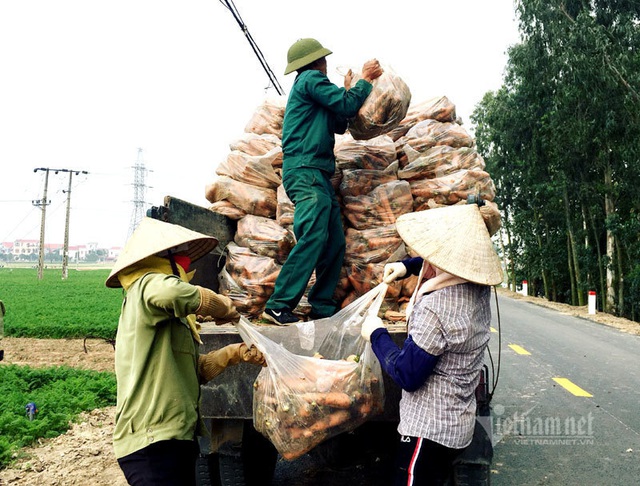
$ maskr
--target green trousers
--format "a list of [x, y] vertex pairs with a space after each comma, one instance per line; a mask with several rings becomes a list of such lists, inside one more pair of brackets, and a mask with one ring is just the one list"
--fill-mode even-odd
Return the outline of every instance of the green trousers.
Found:
[[276, 310], [287, 308], [293, 310], [298, 304], [305, 291], [314, 268], [316, 272], [316, 282], [309, 291], [308, 298], [313, 314], [320, 317], [332, 315], [336, 309], [336, 304], [332, 297], [339, 279], [345, 250], [345, 238], [340, 215], [340, 207], [328, 174], [318, 169], [306, 168], [295, 168], [283, 171], [283, 185], [288, 196], [295, 205], [294, 216], [294, 232], [297, 242], [284, 263], [276, 281], [274, 292], [266, 304], [266, 308]]

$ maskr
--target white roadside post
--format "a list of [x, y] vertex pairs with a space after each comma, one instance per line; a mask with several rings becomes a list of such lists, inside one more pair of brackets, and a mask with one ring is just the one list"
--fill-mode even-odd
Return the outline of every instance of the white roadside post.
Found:
[[591, 315], [595, 315], [596, 313], [596, 292], [594, 291], [589, 291], [588, 294], [588, 314]]

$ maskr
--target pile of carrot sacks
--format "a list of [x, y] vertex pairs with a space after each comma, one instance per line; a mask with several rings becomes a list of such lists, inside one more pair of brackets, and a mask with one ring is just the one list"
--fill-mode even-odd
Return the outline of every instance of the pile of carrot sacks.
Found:
[[[475, 142], [456, 117], [455, 105], [445, 96], [410, 105], [408, 88], [401, 98], [388, 101], [383, 86], [396, 86], [390, 89], [398, 90], [396, 76], [393, 84], [382, 79], [380, 96], [376, 95], [376, 85], [353, 124], [358, 127], [357, 139], [349, 133], [337, 136], [335, 145], [336, 169], [332, 182], [341, 204], [346, 240], [346, 250], [341, 279], [334, 294], [342, 308], [381, 283], [384, 265], [410, 256], [395, 228], [395, 221], [401, 214], [465, 202], [469, 195], [477, 195], [490, 202], [495, 198], [495, 185], [485, 169], [485, 162], [475, 149]], [[230, 145], [231, 151], [216, 169], [216, 179], [206, 187], [206, 199], [212, 203], [210, 209], [237, 221], [236, 240], [228, 245], [225, 268], [220, 275], [220, 291], [231, 298], [240, 312], [250, 317], [260, 316], [272, 291], [282, 264], [295, 243], [293, 232], [293, 205], [285, 193], [281, 180], [282, 157], [281, 138], [286, 98], [266, 99], [246, 125], [244, 134]], [[411, 296], [416, 276], [390, 284], [383, 311], [401, 312]], [[397, 119], [388, 121], [381, 136], [381, 123], [378, 119], [369, 139], [361, 115], [376, 112], [370, 105], [383, 100], [397, 104], [391, 111]], [[304, 317], [311, 309], [304, 297], [294, 312]], [[314, 283], [313, 275], [308, 288]]]

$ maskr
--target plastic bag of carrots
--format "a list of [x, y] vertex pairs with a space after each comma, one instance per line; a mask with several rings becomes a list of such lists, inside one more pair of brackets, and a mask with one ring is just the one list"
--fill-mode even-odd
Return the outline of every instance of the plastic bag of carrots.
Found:
[[280, 328], [268, 327], [270, 337], [243, 317], [238, 324], [240, 335], [246, 343], [255, 345], [266, 357], [268, 366], [262, 369], [254, 384], [253, 411], [254, 427], [272, 442], [284, 459], [292, 460], [304, 454], [322, 442], [341, 433], [350, 431], [382, 412], [384, 403], [384, 392], [381, 367], [369, 344], [361, 336], [360, 331], [365, 320], [376, 317], [386, 292], [386, 285], [382, 284], [331, 317]]
[[216, 174], [229, 177], [237, 181], [251, 185], [275, 190], [282, 183], [281, 178], [275, 171], [272, 161], [282, 156], [282, 150], [279, 146], [264, 155], [252, 156], [240, 151], [232, 151], [228, 154], [226, 159], [219, 164], [216, 170]]
[[453, 122], [457, 119], [455, 105], [445, 96], [429, 99], [417, 104], [411, 104], [408, 109], [406, 116], [397, 127], [388, 133], [388, 134], [394, 141], [403, 136], [414, 126], [421, 121], [427, 119], [432, 119], [441, 122]]
[[343, 198], [343, 213], [353, 228], [360, 230], [380, 226], [394, 224], [398, 216], [413, 211], [413, 201], [410, 184], [406, 181], [391, 181], [377, 187], [367, 195], [355, 197], [347, 196]]
[[230, 298], [239, 312], [245, 315], [256, 316], [262, 312], [266, 302], [273, 292], [275, 285], [275, 281], [282, 267], [272, 258], [256, 254], [249, 249], [230, 241], [225, 250], [227, 256], [224, 270], [219, 276], [220, 292]]
[[397, 154], [396, 146], [394, 142], [390, 137], [383, 135], [367, 141], [355, 140], [351, 135], [337, 136], [334, 149], [334, 153], [336, 161], [336, 167], [341, 170], [352, 169], [384, 170], [396, 160]]
[[435, 120], [428, 119], [418, 123], [408, 131], [406, 135], [398, 139], [396, 142], [398, 160], [401, 168], [404, 168], [410, 161], [407, 152], [406, 145], [418, 153], [423, 153], [434, 146], [445, 145], [456, 148], [463, 147], [474, 147], [475, 141], [463, 127], [457, 123], [439, 122]]
[[260, 135], [272, 134], [282, 139], [282, 128], [286, 103], [286, 96], [279, 96], [265, 99], [262, 105], [257, 108], [254, 114], [245, 127], [244, 132], [253, 133]]
[[[388, 66], [384, 66], [384, 73], [377, 79], [373, 80], [373, 89], [354, 118], [349, 121], [349, 131], [355, 140], [367, 140], [384, 134], [397, 127], [407, 114], [411, 99], [411, 93], [409, 88], [403, 80]], [[357, 82], [360, 78], [360, 74], [354, 74], [353, 83]]]
[[279, 224], [275, 220], [259, 216], [251, 215], [247, 215], [238, 221], [237, 228], [234, 238], [235, 243], [243, 247], [248, 248], [256, 254], [269, 257], [275, 259], [279, 264], [283, 264], [291, 250], [295, 244], [295, 239], [293, 233]]

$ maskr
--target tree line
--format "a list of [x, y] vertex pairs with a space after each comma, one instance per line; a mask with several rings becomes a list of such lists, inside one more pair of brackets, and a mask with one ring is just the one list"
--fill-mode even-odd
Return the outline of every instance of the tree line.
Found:
[[597, 291], [599, 310], [636, 320], [640, 319], [640, 52], [640, 0], [517, 0], [515, 4], [521, 41], [510, 48], [502, 88], [486, 93], [472, 115], [478, 149], [483, 156], [497, 189], [496, 201], [503, 212], [501, 250], [506, 264], [509, 284], [514, 289], [517, 282], [527, 279], [531, 293], [545, 295], [549, 300], [585, 306], [589, 289]]

